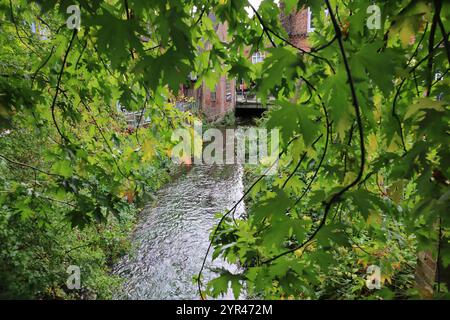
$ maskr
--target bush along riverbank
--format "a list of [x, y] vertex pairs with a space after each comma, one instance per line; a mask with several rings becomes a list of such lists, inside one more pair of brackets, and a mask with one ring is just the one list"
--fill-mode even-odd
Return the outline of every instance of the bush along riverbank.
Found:
[[[244, 280], [251, 283], [247, 287], [247, 296], [268, 299], [402, 299], [419, 296], [415, 286], [416, 253], [417, 241], [415, 237], [405, 232], [402, 220], [380, 214], [369, 217], [367, 221], [372, 224], [371, 219], [375, 219], [383, 225], [379, 236], [388, 235], [389, 243], [382, 243], [378, 237], [365, 232], [354, 234], [345, 225], [355, 223], [350, 215], [346, 214], [343, 208], [335, 212], [334, 220], [343, 226], [342, 232], [350, 237], [351, 242], [336, 243], [334, 249], [329, 252], [319, 248], [320, 240], [313, 241], [304, 249], [296, 251], [294, 261], [299, 264], [305, 264], [305, 279], [308, 279], [308, 272], [322, 272], [320, 279], [305, 286], [301, 295], [284, 285], [290, 269], [280, 269], [278, 274], [272, 275], [274, 279], [270, 286], [258, 286], [257, 275], [266, 271], [266, 266], [261, 261], [262, 248], [278, 237], [274, 232], [269, 241], [264, 229], [254, 228], [255, 221], [261, 222], [261, 212], [271, 212], [288, 217], [299, 214], [295, 212], [281, 212], [281, 204], [270, 206], [261, 199], [276, 197], [277, 186], [282, 186], [286, 181], [281, 178], [291, 175], [290, 166], [292, 159], [284, 157], [279, 160], [278, 174], [266, 176], [255, 185], [253, 184], [266, 170], [260, 165], [244, 165], [244, 190], [252, 189], [245, 200], [246, 216], [242, 219], [226, 218], [220, 226], [213, 242], [215, 256], [221, 255], [230, 262], [238, 264], [244, 268], [245, 272], [253, 271]], [[290, 178], [289, 187], [302, 190], [308, 186], [308, 182], [313, 176], [305, 169], [301, 168]], [[286, 248], [293, 248], [297, 242], [295, 224], [284, 224], [280, 223], [279, 228], [288, 231], [289, 237], [279, 239]], [[225, 273], [210, 282], [210, 288], [214, 288], [217, 283], [230, 281], [235, 285], [240, 287], [239, 276]], [[308, 225], [320, 221], [320, 212], [305, 207], [304, 223]], [[325, 258], [331, 254], [335, 263], [329, 263], [326, 268], [317, 266], [310, 260], [321, 255]], [[253, 246], [245, 247], [240, 245], [241, 234], [252, 234]], [[379, 267], [382, 271], [378, 279], [376, 274], [370, 276], [367, 270], [371, 266], [372, 271]], [[223, 292], [210, 289], [209, 294], [217, 297]], [[288, 153], [296, 152], [294, 148], [289, 148]], [[368, 283], [368, 279], [373, 279], [373, 283]], [[311, 162], [306, 168], [315, 164]], [[263, 120], [259, 125], [264, 125]]]
[[155, 122], [137, 130], [128, 128], [119, 113], [108, 120], [110, 124], [109, 128], [87, 125], [76, 130], [77, 145], [49, 139], [49, 131], [42, 128], [28, 128], [24, 118], [17, 116], [11, 130], [3, 132], [0, 142], [0, 299], [110, 299], [123, 280], [111, 273], [111, 268], [117, 260], [129, 251], [131, 235], [141, 208], [152, 199], [152, 194], [170, 179], [169, 172], [172, 165], [170, 158], [170, 134], [174, 128], [189, 121], [184, 114], [169, 106], [164, 111], [180, 121], [176, 123]]

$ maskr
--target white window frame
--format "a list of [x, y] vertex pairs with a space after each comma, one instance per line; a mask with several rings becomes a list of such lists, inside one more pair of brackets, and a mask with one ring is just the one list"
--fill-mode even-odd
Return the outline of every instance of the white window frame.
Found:
[[31, 25], [31, 29], [32, 33], [36, 34], [37, 36], [40, 40], [48, 40], [47, 34], [48, 36], [49, 32], [49, 31], [47, 27], [35, 22], [32, 22]]
[[314, 32], [315, 28], [313, 27], [312, 26], [312, 12], [309, 6], [307, 9], [307, 31], [308, 33], [313, 32]]
[[230, 80], [226, 80], [225, 91], [225, 101], [229, 102], [230, 101], [232, 100], [232, 93], [231, 86], [231, 82]]
[[255, 52], [252, 56], [252, 63], [254, 64], [258, 63], [263, 62], [264, 58], [265, 58], [265, 54], [261, 52], [257, 51], [259, 52]]
[[[313, 32], [315, 31], [315, 27], [312, 27], [312, 18], [313, 20], [312, 12], [309, 6], [307, 9], [307, 31], [308, 33]], [[326, 17], [330, 16], [329, 15], [329, 10], [327, 9], [324, 10], [325, 16]]]

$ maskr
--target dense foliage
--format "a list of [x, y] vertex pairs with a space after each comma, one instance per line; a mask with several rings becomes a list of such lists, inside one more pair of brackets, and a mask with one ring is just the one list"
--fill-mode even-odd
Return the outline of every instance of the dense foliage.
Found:
[[[275, 177], [256, 176], [248, 191], [248, 220], [232, 220], [233, 208], [224, 215], [220, 225], [213, 233], [214, 257], [223, 256], [230, 262], [242, 264], [244, 271], [240, 274], [225, 272], [208, 285], [209, 294], [216, 295], [226, 290], [230, 283], [236, 295], [245, 286], [247, 294], [269, 298], [405, 298], [431, 294], [416, 291], [414, 277], [418, 252], [429, 252], [438, 263], [434, 295], [440, 298], [447, 291], [441, 277], [442, 269], [449, 265], [448, 237], [449, 219], [449, 147], [448, 80], [441, 79], [448, 71], [450, 56], [448, 37], [450, 8], [447, 3], [422, 1], [378, 1], [382, 13], [380, 29], [369, 29], [366, 24], [370, 16], [367, 1], [285, 1], [284, 14], [308, 4], [313, 12], [316, 30], [310, 37], [312, 49], [306, 52], [292, 44], [280, 24], [279, 11], [271, 1], [263, 1], [251, 22], [240, 23], [248, 19], [241, 9], [245, 4], [238, 1], [226, 2], [217, 9], [219, 15], [229, 23], [231, 30], [230, 52], [238, 52], [243, 42], [250, 46], [259, 34], [269, 40], [268, 56], [265, 61], [246, 71], [243, 60], [236, 59], [232, 69], [242, 71], [241, 76], [254, 75], [259, 97], [264, 100], [273, 94], [279, 107], [268, 114], [265, 124], [269, 128], [280, 127], [283, 143], [283, 154], [279, 163], [283, 172]], [[369, 290], [366, 284], [366, 270], [371, 264], [381, 268], [382, 290]], [[264, 173], [265, 167], [255, 173]]]
[[[66, 17], [56, 11], [42, 12], [37, 5], [23, 1], [1, 1], [1, 42], [0, 149], [0, 298], [94, 298], [109, 298], [119, 283], [119, 278], [110, 275], [111, 267], [118, 257], [127, 252], [129, 238], [139, 208], [168, 177], [166, 169], [170, 163], [169, 154], [171, 130], [182, 123], [191, 121], [190, 116], [181, 113], [163, 96], [169, 92], [163, 88], [153, 94], [150, 108], [149, 95], [133, 74], [114, 70], [92, 34], [69, 30], [65, 25]], [[140, 118], [151, 118], [151, 125], [131, 130], [119, 109], [117, 101], [131, 111], [139, 111]], [[68, 265], [81, 266], [83, 291], [69, 291], [66, 286]]]
[[[450, 251], [445, 250], [449, 231], [449, 142], [448, 81], [435, 74], [446, 74], [450, 65], [450, 9], [447, 1], [404, 0], [376, 2], [381, 10], [381, 29], [368, 29], [367, 0], [338, 1], [286, 0], [282, 9], [272, 0], [264, 0], [256, 10], [245, 0], [39, 0], [0, 0], [0, 96], [1, 156], [0, 225], [0, 293], [7, 297], [60, 296], [54, 289], [63, 286], [65, 266], [76, 263], [92, 266], [92, 289], [109, 294], [106, 288], [116, 279], [108, 278], [106, 265], [123, 249], [122, 240], [133, 220], [136, 203], [162, 180], [161, 169], [170, 150], [170, 133], [179, 125], [194, 120], [189, 115], [176, 111], [169, 102], [191, 73], [197, 74], [197, 83], [213, 87], [222, 74], [256, 83], [257, 96], [264, 101], [275, 96], [277, 106], [266, 115], [265, 126], [281, 130], [283, 153], [279, 162], [280, 175], [264, 176], [265, 167], [255, 169], [259, 176], [246, 193], [249, 205], [247, 220], [233, 220], [228, 211], [212, 234], [213, 255], [244, 266], [241, 274], [224, 273], [204, 288], [198, 276], [200, 294], [217, 296], [231, 286], [237, 297], [244, 284], [248, 295], [270, 298], [356, 298], [374, 296], [389, 298], [413, 296], [413, 277], [417, 252], [430, 251], [443, 267], [450, 263]], [[317, 30], [310, 34], [311, 51], [305, 51], [290, 42], [279, 16], [310, 5]], [[150, 127], [129, 133], [117, 110], [118, 105], [137, 111], [144, 109], [143, 116], [151, 119]], [[369, 292], [363, 278], [367, 265], [381, 266], [384, 289]], [[77, 3], [81, 12], [80, 30], [67, 28], [67, 7]], [[215, 21], [228, 23], [229, 41], [220, 42], [214, 25]], [[261, 50], [267, 51], [265, 62], [252, 65], [245, 51], [255, 52]], [[446, 290], [438, 276], [437, 295]], [[86, 250], [74, 250], [78, 244], [88, 246]]]

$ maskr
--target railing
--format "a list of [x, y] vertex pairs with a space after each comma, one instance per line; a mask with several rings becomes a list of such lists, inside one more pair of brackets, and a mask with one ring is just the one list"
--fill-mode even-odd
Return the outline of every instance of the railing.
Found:
[[175, 106], [178, 110], [183, 111], [191, 111], [198, 110], [199, 108], [199, 103], [196, 101], [192, 101], [188, 102], [176, 102]]
[[260, 103], [259, 99], [257, 99], [255, 94], [253, 92], [243, 91], [245, 92], [239, 91], [237, 91], [236, 94], [236, 102], [239, 103]]
[[[122, 111], [129, 127], [134, 128], [141, 127], [146, 125], [150, 123], [151, 121], [150, 117], [146, 117], [145, 114], [145, 110], [144, 112], [140, 111], [132, 112], [126, 111]], [[190, 102], [176, 102], [175, 107], [181, 111], [189, 111], [198, 110], [199, 106], [198, 102], [194, 101]]]
[[151, 121], [150, 117], [145, 117], [145, 112], [139, 111], [136, 112], [124, 112], [124, 113], [128, 126], [134, 128], [140, 127], [150, 123]]
[[243, 109], [241, 108], [260, 109], [266, 109], [268, 105], [272, 105], [274, 100], [275, 100], [273, 96], [271, 96], [267, 97], [267, 100], [265, 105], [263, 106], [260, 99], [256, 97], [255, 93], [251, 91], [237, 91], [236, 94], [236, 108]]

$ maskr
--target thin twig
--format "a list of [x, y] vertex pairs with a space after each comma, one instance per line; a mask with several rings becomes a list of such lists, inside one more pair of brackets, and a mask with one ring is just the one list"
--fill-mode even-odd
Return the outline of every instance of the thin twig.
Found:
[[325, 61], [330, 67], [333, 73], [335, 73], [335, 70], [329, 60], [325, 58], [308, 51], [305, 50], [299, 47], [294, 44], [289, 40], [283, 37], [274, 31], [264, 23], [264, 21], [259, 13], [250, 2], [249, 4], [250, 6], [257, 17], [259, 21], [262, 26], [264, 31], [268, 37], [273, 47], [276, 47], [276, 45], [270, 36], [269, 33], [290, 46], [298, 50], [302, 53], [321, 60]]
[[51, 112], [53, 121], [57, 130], [63, 141], [68, 142], [69, 139], [64, 135], [60, 129], [56, 119], [55, 110], [55, 108], [58, 96], [60, 90], [60, 86], [64, 70], [70, 50], [71, 50], [73, 43], [77, 35], [78, 30], [74, 29], [69, 45], [65, 53], [60, 71], [58, 77], [56, 88], [56, 89], [51, 106]]
[[328, 215], [334, 203], [336, 203], [341, 197], [346, 192], [353, 187], [358, 184], [362, 177], [364, 172], [365, 162], [365, 150], [363, 126], [360, 108], [352, 75], [342, 39], [342, 32], [337, 21], [332, 8], [328, 0], [325, 0], [336, 34], [338, 37], [338, 41], [341, 53], [344, 63], [352, 96], [352, 100], [355, 111], [359, 134], [360, 142], [360, 149], [361, 155], [359, 172], [356, 178], [349, 184], [333, 195], [330, 200], [326, 202], [323, 216], [318, 226], [308, 238], [296, 247], [279, 254], [262, 262], [264, 264], [268, 264], [286, 255], [296, 251], [307, 245], [313, 240], [326, 223]]
[[48, 172], [33, 166], [13, 160], [1, 154], [0, 153], [0, 158], [2, 158], [8, 162], [12, 164], [26, 168], [28, 168], [41, 173], [45, 174], [49, 176], [60, 177], [60, 175]]
[[433, 79], [432, 74], [433, 70], [434, 46], [434, 41], [436, 29], [438, 23], [440, 12], [441, 6], [439, 1], [435, 1], [435, 10], [431, 27], [430, 32], [428, 47], [428, 52], [427, 75], [427, 89], [426, 96], [428, 97], [431, 93], [431, 88]]
[[226, 212], [219, 221], [212, 235], [212, 240], [210, 240], [209, 244], [203, 259], [201, 267], [197, 276], [197, 283], [199, 294], [201, 299], [204, 300], [203, 293], [201, 286], [202, 283], [201, 278], [206, 262], [208, 256], [212, 246], [213, 241], [221, 225], [225, 220], [228, 215], [234, 211], [237, 207], [247, 196], [253, 189], [267, 174], [278, 161], [278, 160], [288, 149], [291, 144], [301, 136], [299, 135], [292, 138], [286, 145], [283, 150], [279, 153], [278, 157], [266, 171], [256, 179], [243, 195], [233, 206], [233, 207]]

